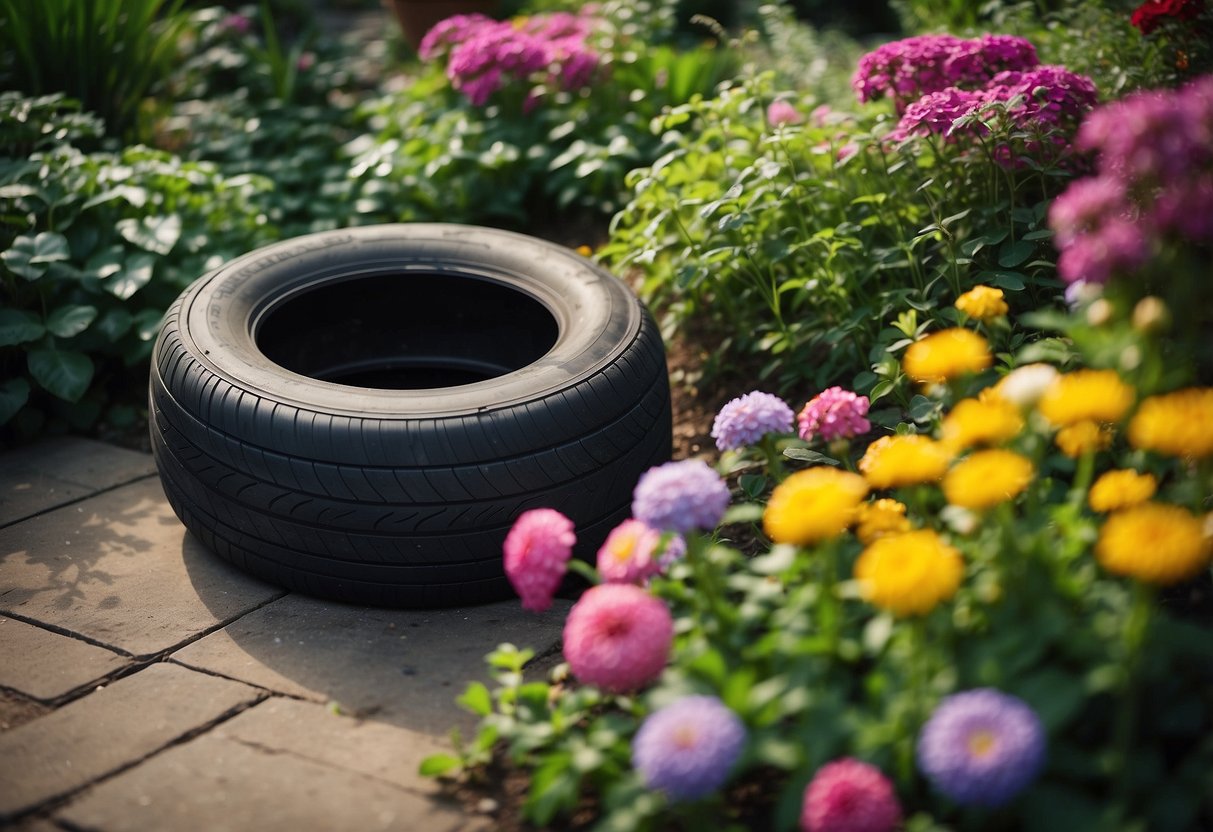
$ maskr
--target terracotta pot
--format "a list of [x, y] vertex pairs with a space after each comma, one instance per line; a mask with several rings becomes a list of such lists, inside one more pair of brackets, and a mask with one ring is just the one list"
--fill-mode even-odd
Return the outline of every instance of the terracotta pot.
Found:
[[461, 14], [479, 13], [492, 16], [497, 10], [499, 4], [494, 0], [382, 0], [384, 6], [394, 13], [401, 27], [405, 41], [415, 50], [431, 27], [445, 18]]

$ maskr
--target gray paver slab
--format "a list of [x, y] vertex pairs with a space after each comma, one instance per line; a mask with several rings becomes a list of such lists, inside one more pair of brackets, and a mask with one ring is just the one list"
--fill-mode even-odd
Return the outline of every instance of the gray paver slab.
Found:
[[43, 701], [50, 701], [98, 680], [128, 664], [132, 661], [112, 651], [17, 620], [0, 616], [0, 685]]
[[467, 609], [413, 611], [366, 608], [330, 603], [291, 594], [261, 608], [171, 655], [171, 659], [287, 694], [317, 701], [336, 701], [345, 711], [426, 733], [444, 736], [453, 725], [470, 730], [475, 719], [453, 702], [471, 679], [488, 679], [483, 656], [505, 641], [543, 651], [559, 641], [568, 602], [559, 601], [543, 614], [526, 613], [516, 600]]
[[158, 479], [151, 477], [38, 516], [0, 531], [0, 611], [66, 630], [136, 656], [149, 656], [180, 645], [284, 593], [243, 573], [211, 554], [181, 525], [165, 499]]
[[60, 437], [17, 449], [0, 456], [0, 526], [5, 525], [105, 489], [156, 473], [152, 456], [89, 439], [70, 437]]
[[0, 816], [19, 814], [81, 787], [98, 778], [138, 762], [177, 739], [262, 696], [262, 692], [237, 682], [199, 673], [168, 663], [157, 663], [0, 736]]
[[321, 704], [282, 697], [272, 697], [214, 729], [215, 734], [279, 753], [286, 753], [379, 779], [423, 793], [433, 793], [436, 787], [434, 780], [418, 776], [418, 768], [424, 758], [436, 752], [451, 753], [449, 743], [398, 726], [336, 714]]
[[467, 816], [452, 807], [371, 777], [289, 754], [278, 753], [210, 733], [167, 751], [87, 792], [54, 815], [72, 826], [109, 832], [143, 832], [150, 829], [217, 832], [299, 832], [303, 830], [414, 830], [418, 832], [477, 832], [491, 828], [487, 819]]

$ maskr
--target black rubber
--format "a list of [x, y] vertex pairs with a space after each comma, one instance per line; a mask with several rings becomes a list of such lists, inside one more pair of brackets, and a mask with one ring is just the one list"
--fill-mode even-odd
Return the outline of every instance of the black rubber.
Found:
[[632, 490], [640, 473], [671, 456], [671, 406], [663, 346], [650, 315], [620, 280], [566, 249], [520, 234], [465, 226], [418, 224], [374, 226], [310, 235], [253, 252], [196, 281], [169, 310], [155, 348], [149, 390], [152, 448], [168, 500], [186, 527], [217, 555], [266, 580], [304, 593], [353, 603], [416, 607], [470, 604], [510, 597], [502, 567], [501, 544], [514, 519], [525, 509], [551, 506], [577, 523], [578, 555], [590, 559], [608, 532], [629, 513]]

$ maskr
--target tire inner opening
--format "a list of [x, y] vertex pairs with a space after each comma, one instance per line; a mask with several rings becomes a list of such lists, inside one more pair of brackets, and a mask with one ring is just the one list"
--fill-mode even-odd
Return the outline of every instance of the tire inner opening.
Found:
[[253, 335], [258, 348], [273, 362], [292, 372], [323, 381], [355, 387], [387, 389], [420, 389], [454, 387], [495, 378], [525, 367], [546, 354], [556, 342], [559, 326], [551, 313], [541, 302], [516, 289], [484, 279], [454, 274], [397, 273], [362, 277], [327, 284], [285, 300], [262, 316]]

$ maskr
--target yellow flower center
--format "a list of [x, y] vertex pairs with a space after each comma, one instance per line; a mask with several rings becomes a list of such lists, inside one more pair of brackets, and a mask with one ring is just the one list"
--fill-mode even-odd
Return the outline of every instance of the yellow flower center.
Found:
[[982, 758], [986, 757], [994, 751], [997, 745], [997, 739], [995, 735], [988, 730], [980, 730], [973, 733], [968, 739], [968, 747], [971, 754], [975, 757]]

